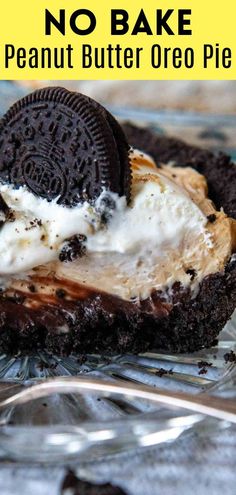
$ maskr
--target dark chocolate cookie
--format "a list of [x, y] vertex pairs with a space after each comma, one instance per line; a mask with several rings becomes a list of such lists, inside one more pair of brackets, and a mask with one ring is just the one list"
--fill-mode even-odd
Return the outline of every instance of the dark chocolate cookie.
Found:
[[[13, 105], [0, 122], [0, 179], [5, 182], [10, 182], [17, 186], [25, 185], [35, 194], [50, 200], [58, 198], [57, 202], [66, 205], [71, 206], [84, 199], [92, 200], [98, 197], [104, 187], [120, 195], [126, 195], [129, 199], [130, 189], [130, 176], [128, 156], [128, 146], [122, 131], [114, 132], [108, 121], [96, 105], [87, 97], [79, 93], [73, 93], [63, 88], [58, 87], [39, 90], [27, 96]], [[115, 128], [120, 128], [117, 122]], [[123, 163], [123, 159], [126, 153], [126, 158]]]
[[122, 128], [117, 121], [109, 111], [104, 107], [96, 101], [90, 98], [89, 97], [90, 101], [97, 110], [103, 114], [103, 116], [110, 126], [112, 130], [115, 140], [117, 144], [120, 162], [120, 190], [126, 192], [127, 201], [129, 201], [131, 193], [131, 170], [129, 153], [128, 152], [130, 148], [127, 141], [126, 137]]

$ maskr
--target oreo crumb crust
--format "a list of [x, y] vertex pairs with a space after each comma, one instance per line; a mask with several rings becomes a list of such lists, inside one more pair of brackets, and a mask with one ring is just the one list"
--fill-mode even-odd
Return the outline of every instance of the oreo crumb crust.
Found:
[[118, 487], [110, 484], [111, 483], [101, 484], [97, 484], [82, 480], [78, 478], [72, 470], [69, 470], [66, 475], [62, 483], [61, 490], [61, 495], [66, 495], [70, 489], [70, 495], [127, 495], [124, 491]]
[[223, 272], [210, 275], [204, 279], [200, 285], [198, 294], [193, 300], [189, 291], [182, 289], [177, 283], [173, 290], [173, 297], [171, 303], [166, 303], [164, 295], [160, 293], [154, 293], [150, 299], [143, 301], [141, 305], [123, 300], [114, 296], [92, 292], [84, 300], [76, 301], [58, 297], [54, 304], [43, 304], [36, 309], [27, 307], [27, 301], [20, 297], [6, 299], [5, 295], [0, 293], [0, 348], [2, 352], [14, 353], [19, 350], [27, 352], [45, 348], [50, 352], [63, 355], [67, 355], [73, 352], [78, 354], [95, 352], [102, 353], [123, 353], [127, 352], [136, 353], [152, 349], [160, 349], [172, 352], [192, 352], [203, 347], [210, 347], [215, 341], [219, 333], [230, 317], [236, 307], [236, 264], [232, 259], [226, 266]]
[[39, 89], [15, 103], [0, 121], [0, 177], [1, 181], [19, 186], [25, 186], [36, 195], [50, 200], [58, 198], [56, 202], [68, 206], [72, 206], [83, 200], [94, 201], [105, 187], [121, 196], [125, 195], [129, 201], [131, 176], [128, 153], [129, 147], [122, 130], [117, 122], [111, 126], [100, 107], [95, 105], [90, 98], [79, 93], [71, 92], [61, 87]]
[[[74, 352], [78, 354], [95, 352], [102, 353], [137, 353], [152, 349], [165, 350], [172, 352], [191, 352], [204, 347], [209, 347], [214, 344], [220, 331], [231, 316], [236, 306], [236, 259], [234, 254], [226, 265], [223, 271], [205, 277], [199, 287], [198, 293], [194, 299], [188, 290], [175, 283], [172, 289], [172, 298], [167, 304], [164, 293], [154, 292], [150, 298], [138, 305], [136, 301], [128, 302], [108, 294], [89, 291], [85, 299], [76, 301], [69, 298], [56, 298], [55, 304], [43, 303], [36, 310], [27, 306], [27, 299], [17, 296], [6, 299], [4, 293], [0, 295], [0, 348], [2, 352], [32, 351], [45, 348], [51, 352], [64, 355]], [[164, 161], [172, 160], [175, 155], [176, 164], [184, 166], [192, 166], [203, 173], [203, 167], [212, 192], [219, 192], [218, 207], [222, 207], [236, 219], [236, 169], [228, 157], [215, 157], [212, 153], [192, 147], [174, 139], [163, 137], [157, 137], [150, 131], [140, 130], [128, 125], [127, 135], [131, 139], [131, 144], [138, 142], [143, 151], [151, 153], [150, 142], [157, 157]], [[221, 184], [228, 180], [226, 195]], [[38, 295], [30, 294], [30, 299]]]

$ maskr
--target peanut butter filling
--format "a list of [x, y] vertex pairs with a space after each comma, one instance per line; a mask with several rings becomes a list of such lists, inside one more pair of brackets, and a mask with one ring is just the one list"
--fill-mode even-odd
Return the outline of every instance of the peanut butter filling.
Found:
[[[53, 302], [58, 288], [66, 287], [66, 298], [71, 299], [82, 299], [86, 298], [90, 289], [100, 292], [105, 292], [120, 297], [125, 300], [143, 300], [149, 297], [153, 290], [160, 290], [168, 293], [175, 282], [180, 282], [183, 286], [188, 287], [195, 293], [204, 277], [222, 270], [236, 248], [236, 221], [230, 218], [223, 211], [217, 211], [208, 196], [207, 184], [204, 177], [191, 168], [173, 167], [167, 164], [158, 169], [152, 160], [147, 156], [134, 153], [132, 159], [133, 180], [132, 185], [132, 200], [138, 197], [140, 192], [144, 191], [144, 200], [140, 207], [140, 217], [142, 212], [142, 207], [148, 207], [152, 215], [159, 216], [153, 198], [158, 188], [158, 194], [162, 201], [167, 197], [167, 209], [169, 204], [173, 207], [169, 189], [176, 186], [176, 196], [183, 194], [188, 202], [190, 210], [186, 222], [191, 221], [191, 211], [195, 216], [198, 223], [198, 213], [205, 218], [205, 229], [188, 230], [188, 225], [183, 225], [184, 233], [181, 239], [176, 239], [176, 249], [172, 238], [171, 245], [166, 241], [161, 246], [160, 250], [156, 249], [154, 244], [149, 246], [145, 241], [146, 229], [143, 236], [143, 245], [141, 251], [134, 251], [135, 240], [130, 247], [127, 240], [125, 253], [113, 249], [106, 251], [99, 248], [99, 237], [96, 249], [92, 251], [88, 249], [87, 253], [81, 258], [72, 262], [54, 262], [44, 266], [37, 267], [27, 274], [27, 280], [13, 280], [6, 294], [10, 295], [17, 291], [28, 295], [25, 305], [34, 306], [43, 302]], [[132, 236], [132, 230], [127, 229], [127, 236]], [[150, 219], [150, 228], [154, 227]], [[137, 216], [137, 229], [139, 220]], [[34, 288], [32, 292], [32, 283]]]
[[204, 176], [200, 174], [190, 167], [183, 168], [181, 167], [173, 167], [166, 165], [161, 170], [162, 174], [173, 180], [187, 191], [192, 200], [201, 210], [208, 219], [207, 227], [212, 239], [212, 247], [207, 258], [199, 260], [198, 264], [200, 272], [209, 273], [214, 273], [222, 270], [232, 254], [236, 251], [236, 220], [229, 217], [224, 213], [223, 208], [221, 211], [217, 211], [213, 203], [208, 197], [208, 188], [206, 180]]

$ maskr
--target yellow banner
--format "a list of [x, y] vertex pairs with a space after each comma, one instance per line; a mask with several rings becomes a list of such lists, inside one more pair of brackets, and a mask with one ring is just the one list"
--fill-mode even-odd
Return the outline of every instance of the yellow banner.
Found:
[[0, 79], [142, 79], [236, 79], [236, 39], [235, 35], [236, 1], [227, 0], [222, 3], [214, 0], [173, 0], [169, 2], [162, 0], [132, 0], [95, 0], [29, 0], [13, 1], [9, 0], [2, 2], [0, 17]]

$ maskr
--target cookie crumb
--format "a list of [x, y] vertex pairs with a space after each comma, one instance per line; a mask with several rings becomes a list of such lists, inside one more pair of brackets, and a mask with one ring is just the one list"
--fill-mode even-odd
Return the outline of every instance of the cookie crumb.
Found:
[[66, 295], [66, 291], [64, 289], [60, 288], [57, 288], [55, 292], [57, 297], [61, 299], [64, 299]]
[[208, 370], [205, 368], [201, 368], [198, 373], [200, 375], [202, 375], [207, 374]]
[[29, 291], [32, 293], [36, 293], [37, 292], [36, 287], [34, 284], [30, 284], [28, 287]]
[[158, 369], [155, 373], [156, 376], [161, 377], [164, 375], [168, 375], [167, 374], [171, 375], [173, 374], [173, 370], [171, 369], [167, 370], [163, 368], [159, 368], [161, 369]]
[[49, 364], [50, 363], [45, 362], [42, 360], [40, 360], [36, 365], [36, 367], [41, 371], [39, 372], [43, 372], [45, 369], [49, 369], [53, 370], [56, 369], [58, 365], [57, 363], [53, 363]]
[[224, 354], [224, 357], [225, 363], [236, 363], [236, 355], [234, 351], [232, 350], [229, 352]]
[[207, 216], [207, 218], [210, 223], [214, 223], [216, 219], [216, 215], [215, 214], [211, 214]]
[[13, 210], [9, 208], [9, 207], [5, 201], [1, 194], [0, 195], [0, 227], [2, 227], [4, 223], [8, 222], [12, 222], [15, 221], [15, 215]]
[[186, 275], [187, 273], [190, 277], [190, 280], [193, 281], [195, 279], [197, 275], [197, 271], [194, 269], [190, 268], [186, 270]]
[[86, 362], [87, 360], [87, 355], [85, 354], [81, 354], [83, 355], [79, 355], [77, 359], [77, 361], [80, 366]]
[[86, 248], [84, 244], [87, 239], [85, 235], [80, 234], [74, 236], [69, 239], [67, 239], [59, 255], [59, 260], [62, 262], [71, 262], [78, 258], [79, 258], [83, 257], [86, 253]]
[[207, 368], [211, 367], [212, 365], [212, 363], [205, 361], [202, 360], [197, 363], [199, 370], [198, 374], [200, 375], [207, 374], [208, 370]]

